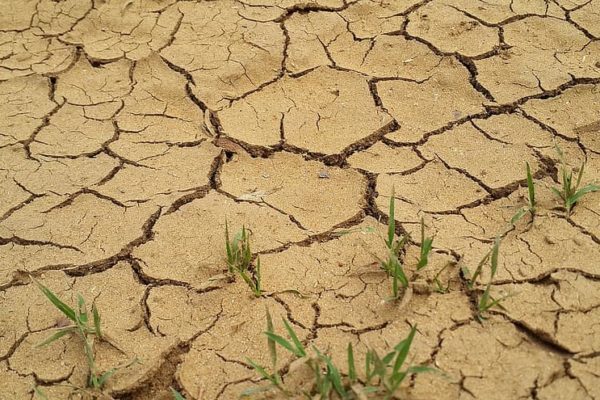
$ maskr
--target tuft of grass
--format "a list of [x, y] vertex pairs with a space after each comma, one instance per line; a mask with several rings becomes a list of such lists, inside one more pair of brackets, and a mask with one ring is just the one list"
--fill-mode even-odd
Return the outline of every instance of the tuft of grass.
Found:
[[508, 296], [508, 295], [498, 298], [492, 297], [490, 293], [493, 280], [497, 272], [498, 266], [500, 243], [501, 245], [501, 239], [498, 235], [494, 241], [493, 247], [483, 259], [478, 266], [477, 273], [473, 275], [470, 284], [470, 288], [481, 272], [483, 266], [489, 261], [490, 265], [490, 278], [483, 293], [477, 302], [478, 317], [481, 322], [487, 318], [484, 315], [487, 311], [494, 307], [503, 308], [501, 302], [505, 300]]
[[225, 242], [226, 251], [228, 272], [232, 274], [238, 274], [250, 288], [255, 296], [259, 298], [262, 294], [261, 281], [261, 270], [260, 257], [257, 258], [256, 267], [253, 274], [251, 268], [252, 254], [250, 244], [250, 231], [243, 227], [231, 240], [227, 221], [225, 221]]
[[428, 258], [430, 253], [432, 249], [433, 239], [432, 237], [425, 237], [425, 226], [423, 217], [422, 216], [420, 221], [421, 227], [421, 236], [420, 253], [420, 257], [417, 266], [417, 271], [418, 271], [424, 268], [428, 265]]
[[[274, 329], [272, 318], [270, 312], [266, 309], [267, 330], [264, 332], [267, 337], [267, 345], [271, 361], [271, 367], [272, 373], [269, 373], [266, 368], [262, 366], [255, 361], [249, 358], [246, 359], [248, 363], [258, 374], [261, 378], [266, 380], [270, 384], [264, 387], [253, 388], [243, 391], [240, 397], [246, 397], [259, 392], [275, 388], [287, 395], [287, 393], [283, 386], [283, 382], [279, 373], [276, 369], [277, 367], [277, 350], [276, 346], [277, 340], [282, 340], [291, 347], [291, 344], [276, 335]], [[279, 337], [276, 341], [275, 337]]]
[[580, 187], [585, 167], [585, 162], [579, 167], [576, 178], [575, 180], [573, 174], [574, 176], [575, 169], [569, 169], [566, 164], [565, 159], [565, 155], [557, 144], [556, 149], [559, 155], [561, 162], [561, 176], [562, 178], [561, 187], [557, 188], [553, 187], [551, 189], [555, 195], [562, 200], [567, 216], [570, 216], [573, 206], [586, 194], [598, 191], [600, 191], [600, 186], [593, 184], [588, 184], [582, 187]]
[[400, 261], [400, 254], [408, 242], [408, 236], [403, 236], [397, 240], [395, 237], [395, 202], [394, 191], [393, 189], [390, 197], [388, 229], [388, 234], [385, 243], [388, 249], [388, 256], [386, 261], [380, 260], [380, 264], [382, 268], [392, 279], [392, 298], [396, 300], [399, 296], [399, 282], [405, 289], [408, 285], [408, 279], [404, 271], [402, 263]]
[[94, 336], [100, 340], [103, 338], [101, 328], [101, 318], [96, 305], [92, 302], [91, 311], [91, 319], [85, 301], [81, 295], [77, 295], [77, 308], [73, 308], [69, 306], [61, 300], [48, 288], [32, 277], [30, 277], [50, 302], [73, 323], [69, 326], [58, 328], [55, 333], [36, 346], [39, 347], [45, 346], [67, 335], [75, 334], [81, 338], [83, 343], [84, 349], [89, 370], [89, 378], [88, 385], [94, 389], [101, 390], [106, 382], [119, 368], [112, 368], [105, 372], [100, 374], [97, 369], [93, 347], [93, 340], [89, 336]]
[[[282, 319], [289, 339], [278, 335], [273, 331], [270, 313], [267, 312], [267, 329], [266, 334], [271, 355], [275, 354], [275, 350], [271, 350], [271, 345], [279, 345], [303, 362], [312, 370], [314, 378], [313, 386], [309, 393], [304, 394], [309, 398], [329, 399], [333, 392], [341, 399], [359, 399], [366, 398], [368, 394], [379, 394], [382, 399], [391, 399], [404, 380], [411, 375], [424, 372], [438, 371], [426, 366], [409, 366], [405, 368], [406, 361], [416, 333], [416, 326], [412, 327], [407, 337], [401, 341], [388, 353], [381, 358], [375, 349], [369, 349], [366, 355], [365, 372], [366, 382], [358, 379], [353, 347], [350, 342], [347, 347], [347, 360], [348, 372], [345, 376], [328, 355], [312, 345], [310, 354], [287, 321]], [[267, 388], [250, 389], [241, 395], [245, 396], [274, 386], [289, 396], [289, 392], [284, 389], [281, 378], [277, 373], [269, 374], [266, 369], [253, 361], [249, 360], [250, 364], [261, 377], [271, 383]]]
[[226, 252], [227, 258], [227, 265], [229, 273], [235, 273], [237, 270], [242, 269], [248, 270], [252, 259], [252, 255], [250, 247], [250, 234], [248, 230], [247, 231], [244, 225], [241, 230], [230, 240], [230, 236], [227, 219], [225, 225]]

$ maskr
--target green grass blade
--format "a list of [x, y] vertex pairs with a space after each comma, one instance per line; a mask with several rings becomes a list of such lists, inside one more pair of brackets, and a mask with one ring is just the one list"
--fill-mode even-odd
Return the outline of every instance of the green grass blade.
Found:
[[550, 187], [551, 191], [559, 198], [562, 200], [564, 200], [564, 197], [562, 192], [557, 189], [553, 187]]
[[347, 398], [347, 393], [342, 383], [341, 375], [339, 371], [332, 362], [330, 358], [325, 356], [325, 361], [327, 365], [327, 371], [329, 378], [332, 383], [334, 389], [343, 399]]
[[255, 273], [255, 293], [256, 297], [260, 297], [262, 295], [261, 278], [261, 265], [260, 258], [258, 255]]
[[[84, 298], [80, 295], [82, 294], [77, 294], [77, 299], [78, 311], [80, 315], [87, 315], [87, 310]], [[84, 321], [85, 321], [85, 319], [81, 320]]]
[[423, 216], [420, 220], [421, 228], [421, 239], [420, 258], [416, 268], [417, 268], [417, 271], [427, 266], [428, 262], [428, 256], [432, 248], [433, 238], [425, 238], [425, 226]]
[[389, 208], [388, 234], [387, 242], [386, 243], [389, 249], [393, 247], [395, 232], [395, 190], [393, 187], [392, 192], [390, 199]]
[[272, 340], [292, 353], [298, 357], [302, 357], [305, 355], [301, 353], [297, 351], [297, 350], [292, 344], [282, 337], [276, 334], [268, 332], [264, 332], [270, 340]]
[[491, 283], [488, 283], [488, 284], [478, 303], [478, 309], [480, 313], [487, 311], [489, 302], [490, 293]]
[[394, 274], [397, 278], [402, 284], [405, 289], [408, 285], [408, 279], [399, 260], [394, 256]]
[[385, 262], [381, 260], [380, 261], [380, 266], [390, 277], [393, 273], [393, 270], [391, 266], [390, 265], [390, 261]]
[[575, 191], [579, 186], [580, 186], [584, 171], [585, 167], [585, 161], [581, 166], [578, 173], [576, 184], [574, 188]]
[[[275, 369], [277, 364], [277, 356], [276, 343], [271, 337], [267, 335], [267, 341], [273, 370]], [[267, 307], [266, 311], [267, 327], [267, 332], [274, 335], [274, 327], [271, 315]]]
[[111, 377], [117, 372], [117, 368], [111, 368], [111, 369], [107, 371], [97, 378], [97, 382], [98, 388], [102, 388], [108, 379]]
[[415, 335], [416, 333], [416, 326], [413, 326], [409, 334], [406, 339], [402, 340], [395, 348], [397, 352], [397, 356], [392, 370], [392, 375], [396, 375], [399, 372], [407, 357]]
[[366, 386], [362, 388], [362, 392], [365, 394], [373, 394], [378, 392], [379, 390], [379, 388], [374, 386]]
[[515, 225], [529, 210], [526, 208], [521, 208], [514, 214], [510, 221], [511, 226], [512, 225]]
[[244, 390], [240, 393], [239, 398], [244, 398], [251, 397], [259, 393], [265, 392], [269, 390], [270, 390], [271, 386], [260, 386], [258, 387], [254, 387], [248, 388]]
[[98, 338], [102, 338], [101, 328], [100, 326], [101, 322], [101, 318], [97, 308], [95, 304], [92, 304], [92, 310], [94, 326], [95, 333]]
[[535, 188], [532, 175], [531, 172], [530, 166], [527, 161], [526, 163], [527, 183], [528, 188], [529, 200], [529, 205], [530, 209], [534, 209], [536, 204], [535, 193]]
[[171, 387], [170, 389], [174, 400], [187, 400], [179, 392]]
[[388, 389], [390, 393], [394, 393], [409, 373], [406, 371], [399, 371], [391, 375], [389, 380], [390, 386]]
[[282, 319], [285, 327], [290, 337], [294, 343], [297, 350], [297, 353], [301, 354], [301, 358], [302, 357], [306, 356], [306, 352], [304, 347], [294, 331], [287, 321], [283, 318]]
[[582, 196], [586, 194], [598, 191], [600, 191], [600, 186], [591, 184], [588, 184], [580, 189], [567, 199], [567, 201], [570, 205], [571, 206], [578, 202]]
[[511, 295], [507, 294], [497, 299], [494, 299], [490, 294], [488, 297], [489, 300], [485, 306], [485, 311], [486, 311], [494, 307], [497, 307], [502, 309], [506, 311], [506, 309], [502, 306], [501, 302], [503, 301]]
[[330, 398], [331, 384], [331, 382], [328, 375], [322, 376], [321, 377], [320, 372], [316, 371], [315, 370], [316, 375], [317, 373], [319, 378], [317, 381], [317, 386], [320, 397], [321, 400], [325, 400]]
[[357, 380], [357, 375], [355, 365], [353, 349], [353, 348], [351, 341], [348, 345], [347, 351], [348, 373], [348, 378], [350, 379], [351, 383], [355, 383]]
[[36, 347], [42, 347], [47, 345], [53, 342], [70, 333], [74, 332], [77, 329], [73, 327], [68, 327], [70, 328], [65, 328], [58, 331], [46, 339], [42, 342], [36, 345]]
[[255, 295], [256, 293], [256, 289], [255, 284], [249, 274], [248, 276], [247, 270], [241, 269], [237, 271], [244, 281], [251, 289], [254, 293]]
[[436, 373], [437, 372], [441, 372], [437, 369], [432, 367], [426, 366], [422, 366], [419, 365], [415, 366], [410, 366], [407, 370], [407, 372], [411, 374], [428, 373], [432, 372]]
[[396, 355], [396, 351], [394, 348], [394, 350], [385, 355], [382, 360], [383, 362], [386, 366], [389, 365]]
[[498, 267], [499, 251], [500, 244], [501, 240], [499, 236], [498, 235], [495, 239], [494, 244], [492, 249], [491, 260], [491, 280], [495, 275]]
[[246, 360], [259, 375], [263, 378], [267, 380], [275, 386], [279, 387], [279, 385], [277, 379], [272, 375], [267, 372], [264, 367], [260, 366], [259, 364], [248, 358]]
[[327, 371], [326, 378], [332, 385], [334, 389], [343, 399], [347, 398], [347, 393], [342, 383], [341, 375], [337, 367], [333, 363], [330, 357], [321, 353], [317, 348], [313, 346], [313, 348], [319, 359], [325, 362], [326, 367]]
[[32, 278], [37, 285], [43, 293], [57, 309], [58, 309], [69, 319], [75, 322], [77, 321], [77, 317], [75, 311], [70, 307], [63, 302], [49, 289], [36, 280]]
[[488, 251], [481, 260], [477, 266], [476, 270], [475, 271], [469, 280], [470, 280], [470, 285], [468, 286], [472, 287], [473, 283], [475, 283], [480, 274], [482, 273], [483, 267], [486, 264], [490, 257], [491, 253], [492, 252]]
[[374, 365], [373, 360], [373, 350], [369, 349], [366, 354], [365, 361], [365, 375], [367, 380], [366, 383], [369, 384], [374, 375], [373, 370], [374, 370], [373, 365]]
[[398, 274], [398, 263], [394, 263], [394, 271], [392, 277], [392, 298], [396, 300], [399, 296], [398, 285], [398, 279], [399, 281]]
[[[372, 355], [372, 359], [374, 368], [373, 369], [373, 375], [378, 377], [382, 380], [385, 378], [386, 368], [389, 363], [389, 361], [387, 361], [387, 357], [386, 357], [382, 360], [379, 356], [376, 351], [373, 351]], [[392, 355], [396, 353], [394, 352], [393, 351]]]
[[419, 261], [417, 265], [417, 270], [420, 270], [424, 268], [428, 265], [428, 257], [430, 252], [432, 248], [433, 239], [431, 238], [426, 238], [421, 244], [421, 256]]
[[247, 229], [243, 225], [241, 238], [242, 254], [242, 265], [244, 269], [248, 269], [251, 261], [252, 256], [250, 242], [250, 236], [249, 231], [245, 230]]
[[567, 171], [566, 167], [563, 167], [563, 192], [565, 196], [564, 195], [565, 198], [569, 197], [571, 193], [573, 188], [572, 183], [572, 173], [571, 171]]
[[44, 400], [49, 400], [49, 399], [46, 395], [39, 387], [40, 386], [35, 386], [34, 389], [35, 395], [41, 399]]

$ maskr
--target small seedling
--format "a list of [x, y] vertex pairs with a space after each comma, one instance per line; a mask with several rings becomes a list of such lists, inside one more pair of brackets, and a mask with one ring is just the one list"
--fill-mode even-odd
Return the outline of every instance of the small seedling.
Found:
[[281, 377], [276, 369], [277, 367], [277, 355], [276, 342], [274, 338], [275, 334], [271, 315], [267, 308], [266, 312], [267, 326], [265, 333], [267, 337], [267, 344], [271, 361], [271, 367], [272, 373], [267, 372], [267, 369], [251, 359], [247, 358], [248, 364], [264, 379], [270, 384], [265, 387], [252, 388], [247, 390], [242, 393], [242, 397], [251, 395], [255, 393], [268, 390], [272, 388], [275, 388], [279, 390], [283, 393], [287, 393], [284, 388]]
[[252, 255], [250, 245], [250, 231], [243, 226], [241, 230], [236, 234], [232, 240], [230, 238], [227, 220], [225, 226], [226, 251], [227, 259], [227, 265], [229, 273], [235, 274], [239, 274], [246, 283], [251, 289], [254, 295], [259, 298], [262, 294], [261, 281], [261, 270], [260, 257], [257, 258], [256, 267], [253, 274], [251, 268]]
[[510, 221], [510, 226], [504, 234], [510, 231], [522, 217], [529, 213], [531, 214], [532, 218], [534, 218], [535, 214], [536, 201], [535, 196], [535, 188], [531, 171], [530, 167], [528, 163], [526, 163], [526, 178], [528, 190], [528, 206], [520, 208], [512, 217]]
[[[435, 369], [424, 366], [413, 366], [403, 369], [406, 360], [416, 332], [416, 327], [412, 327], [408, 336], [394, 347], [392, 351], [381, 358], [375, 349], [369, 349], [366, 355], [365, 370], [366, 382], [358, 379], [353, 348], [351, 342], [347, 347], [347, 357], [348, 373], [344, 376], [341, 371], [333, 362], [330, 356], [322, 352], [313, 345], [311, 349], [314, 355], [309, 353], [287, 321], [283, 319], [284, 326], [290, 339], [286, 339], [274, 333], [270, 315], [267, 311], [267, 334], [269, 349], [272, 360], [276, 360], [276, 345], [281, 346], [308, 366], [313, 373], [314, 378], [313, 387], [310, 393], [303, 393], [309, 398], [329, 399], [332, 391], [341, 399], [359, 399], [366, 398], [368, 394], [379, 393], [383, 399], [391, 399], [405, 378], [417, 373], [435, 371]], [[262, 378], [270, 382], [269, 388], [276, 387], [289, 397], [290, 393], [284, 389], [281, 378], [277, 373], [269, 374], [266, 369], [253, 361], [249, 360], [250, 365], [257, 371]], [[243, 392], [244, 396], [266, 389], [258, 388]]]
[[389, 212], [388, 233], [387, 239], [385, 241], [388, 251], [388, 257], [386, 261], [380, 260], [380, 264], [382, 268], [388, 275], [392, 277], [392, 298], [396, 300], [399, 296], [398, 285], [399, 281], [405, 289], [408, 285], [408, 279], [404, 271], [403, 266], [399, 259], [400, 255], [408, 240], [408, 236], [403, 236], [399, 239], [395, 239], [395, 203], [394, 190], [390, 198]]
[[490, 278], [482, 295], [477, 304], [478, 310], [478, 319], [483, 320], [486, 318], [482, 314], [494, 307], [498, 307], [502, 308], [501, 302], [509, 296], [504, 296], [500, 298], [496, 299], [491, 296], [490, 292], [493, 279], [495, 276], [498, 268], [499, 250], [501, 241], [500, 237], [497, 237], [494, 242], [493, 248], [486, 259], [489, 258], [491, 270], [490, 273]]
[[529, 204], [528, 203], [529, 210], [528, 210], [534, 217], [535, 213], [536, 202], [535, 195], [535, 188], [531, 171], [530, 166], [527, 162], [526, 164], [527, 185], [528, 187], [528, 196]]
[[392, 398], [399, 387], [406, 377], [417, 373], [437, 371], [433, 368], [425, 366], [410, 366], [404, 370], [402, 370], [408, 355], [411, 346], [416, 333], [416, 326], [413, 326], [407, 337], [396, 345], [393, 350], [382, 358], [380, 358], [376, 351], [371, 349], [367, 352], [366, 365], [367, 389], [370, 389], [370, 384], [373, 379], [378, 379], [379, 386], [383, 387], [385, 394], [383, 398], [387, 400]]
[[439, 293], [442, 294], [447, 293], [449, 290], [450, 283], [448, 280], [446, 287], [443, 286], [439, 278], [440, 276], [446, 269], [455, 264], [452, 262], [448, 262], [437, 272], [433, 279], [434, 282], [436, 286], [434, 290]]
[[232, 240], [230, 238], [229, 230], [227, 221], [225, 221], [225, 229], [226, 249], [228, 272], [233, 273], [240, 269], [248, 270], [251, 262], [252, 256], [250, 248], [250, 233], [244, 227], [234, 236]]
[[491, 255], [492, 249], [483, 256], [481, 260], [478, 264], [473, 274], [471, 274], [469, 269], [465, 265], [461, 268], [464, 276], [467, 280], [467, 285], [469, 289], [473, 289], [473, 287], [479, 276], [482, 272], [484, 267], [488, 261]]
[[422, 217], [420, 221], [421, 223], [421, 238], [420, 253], [420, 257], [417, 266], [417, 271], [418, 271], [424, 268], [428, 265], [428, 258], [432, 248], [433, 238], [425, 237], [425, 227], [424, 220]]
[[73, 309], [62, 301], [49, 289], [33, 278], [32, 279], [44, 294], [56, 308], [62, 312], [73, 324], [65, 327], [57, 328], [55, 333], [38, 345], [38, 347], [47, 345], [57, 340], [66, 335], [75, 333], [81, 338], [84, 346], [84, 350], [89, 368], [89, 386], [100, 391], [106, 382], [117, 370], [117, 368], [113, 368], [101, 374], [97, 371], [93, 346], [93, 340], [88, 336], [93, 335], [98, 339], [102, 339], [102, 334], [100, 325], [101, 319], [99, 312], [94, 303], [91, 308], [92, 320], [91, 322], [85, 301], [81, 295], [78, 294], [77, 309]]
[[556, 146], [561, 162], [561, 166], [562, 186], [559, 188], [551, 188], [554, 194], [562, 200], [567, 216], [570, 216], [573, 206], [586, 194], [598, 191], [600, 191], [600, 186], [593, 184], [588, 184], [582, 187], [580, 187], [585, 167], [585, 162], [583, 162], [578, 171], [576, 180], [574, 182], [573, 177], [574, 169], [568, 169], [565, 161], [565, 157], [560, 147]]

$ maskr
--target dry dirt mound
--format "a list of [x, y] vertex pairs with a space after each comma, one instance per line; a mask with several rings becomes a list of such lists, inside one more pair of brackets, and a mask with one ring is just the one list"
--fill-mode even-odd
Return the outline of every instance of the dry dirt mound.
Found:
[[[346, 375], [346, 344], [351, 343], [362, 367], [368, 347], [386, 351], [418, 326], [409, 362], [436, 366], [446, 374], [422, 374], [406, 380], [401, 391], [406, 399], [600, 399], [600, 192], [585, 195], [569, 215], [551, 190], [562, 182], [558, 145], [569, 169], [586, 164], [582, 184], [600, 180], [600, 0], [198, 0], [0, 0], [0, 399], [32, 399], [36, 386], [50, 399], [84, 398], [89, 372], [81, 339], [72, 334], [43, 347], [34, 346], [68, 322], [30, 279], [31, 275], [73, 305], [79, 293], [100, 310], [105, 338], [92, 346], [98, 372], [123, 365], [104, 385], [105, 398], [141, 400], [170, 399], [172, 386], [190, 399], [235, 399], [243, 391], [262, 384], [246, 359], [269, 365], [265, 327], [265, 307], [273, 316], [276, 331], [284, 332], [281, 317], [290, 320], [301, 340], [328, 352]], [[260, 254], [263, 296], [256, 299], [241, 278], [225, 277], [225, 219], [232, 234], [244, 225], [251, 230], [252, 255]], [[387, 253], [385, 243], [390, 197], [395, 192], [396, 233], [413, 238], [400, 256], [411, 284], [390, 302], [391, 282], [378, 263]], [[491, 276], [488, 265], [472, 287], [468, 278], [502, 233], [497, 273]], [[510, 219], [528, 203], [525, 163], [530, 164], [538, 199], [534, 219], [529, 212], [513, 224]], [[417, 272], [422, 219], [434, 245], [427, 267]], [[478, 304], [488, 281], [493, 297], [510, 296], [479, 318]], [[279, 360], [288, 387], [307, 385], [290, 370], [291, 356]]]

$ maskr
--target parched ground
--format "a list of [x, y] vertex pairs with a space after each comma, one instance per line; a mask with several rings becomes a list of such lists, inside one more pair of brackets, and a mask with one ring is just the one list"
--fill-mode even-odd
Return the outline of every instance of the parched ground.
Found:
[[[170, 399], [169, 387], [176, 387], [189, 399], [233, 399], [258, 381], [246, 358], [269, 364], [265, 336], [265, 307], [272, 313], [280, 333], [282, 315], [291, 321], [302, 340], [329, 352], [343, 366], [348, 341], [362, 361], [368, 346], [383, 351], [397, 343], [416, 323], [418, 330], [409, 360], [433, 365], [447, 373], [422, 375], [405, 382], [407, 400], [449, 399], [600, 399], [600, 192], [586, 195], [568, 218], [550, 189], [561, 181], [557, 144], [572, 167], [586, 163], [583, 184], [600, 179], [600, 0], [214, 0], [0, 0], [0, 399], [31, 399], [37, 384], [51, 400], [72, 398], [73, 387], [85, 387], [88, 371], [80, 340], [69, 336], [41, 349], [34, 346], [66, 322], [28, 278], [31, 274], [73, 305], [78, 292], [98, 306], [109, 342], [98, 342], [94, 351], [101, 371], [137, 358], [141, 362], [119, 370], [107, 383], [106, 394], [116, 399]], [[538, 197], [537, 216], [525, 215], [503, 240], [492, 292], [511, 296], [481, 324], [475, 306], [489, 275], [487, 267], [476, 289], [467, 288], [464, 266], [472, 271], [517, 210], [526, 205], [525, 161], [532, 166]], [[233, 232], [245, 225], [252, 231], [252, 250], [261, 258], [264, 297], [255, 299], [241, 279], [222, 279], [225, 268], [224, 228], [226, 218]], [[403, 259], [412, 284], [399, 301], [387, 301], [391, 285], [376, 261], [387, 253], [383, 241], [392, 187], [395, 191], [397, 234], [411, 233], [412, 240]], [[435, 245], [428, 267], [416, 275], [421, 216]], [[432, 280], [437, 275], [446, 291], [435, 292]]]

